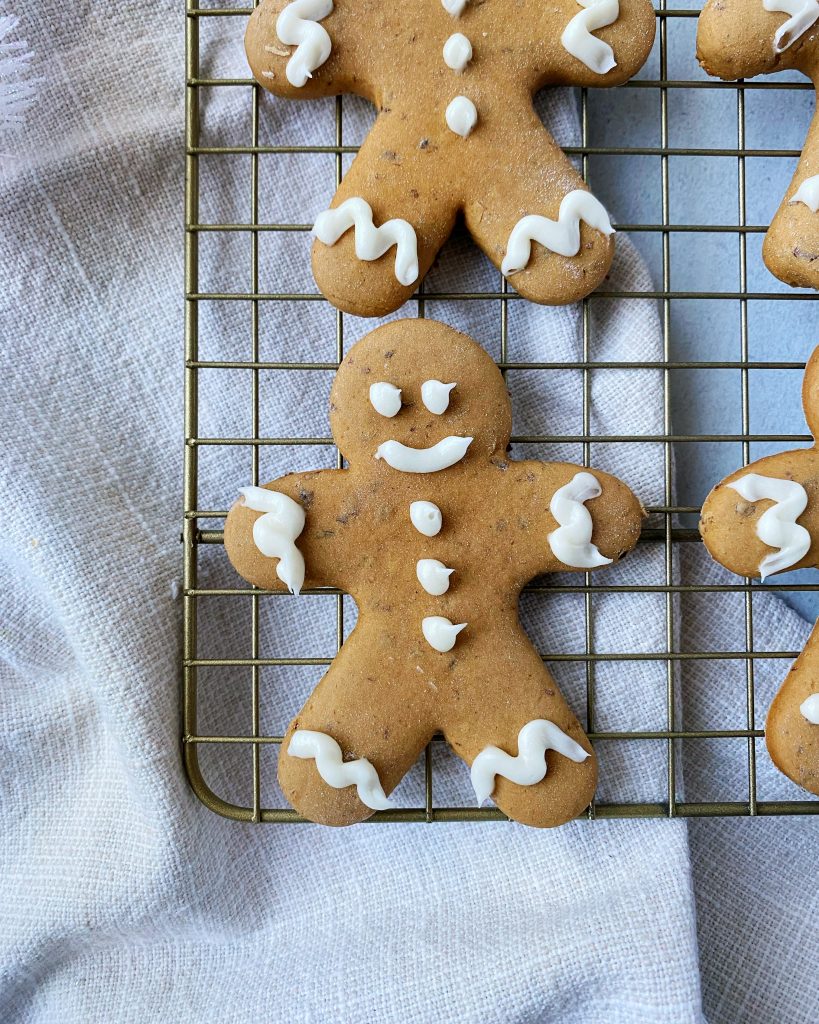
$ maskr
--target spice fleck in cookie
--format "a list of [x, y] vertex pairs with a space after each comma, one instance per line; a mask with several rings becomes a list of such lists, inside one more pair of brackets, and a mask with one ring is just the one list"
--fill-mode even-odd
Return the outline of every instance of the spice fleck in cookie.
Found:
[[477, 800], [491, 798], [514, 820], [537, 826], [555, 826], [577, 816], [590, 802], [596, 785], [597, 763], [587, 737], [518, 621], [518, 596], [525, 583], [539, 573], [596, 568], [622, 557], [637, 542], [643, 510], [629, 488], [612, 476], [570, 464], [512, 460], [507, 454], [511, 423], [510, 403], [502, 375], [485, 351], [465, 335], [432, 320], [400, 320], [377, 329], [356, 344], [342, 361], [331, 391], [330, 420], [334, 439], [349, 468], [290, 474], [262, 488], [247, 488], [228, 514], [224, 540], [229, 558], [243, 578], [263, 588], [339, 586], [356, 598], [358, 623], [284, 737], [279, 758], [279, 782], [288, 801], [310, 820], [337, 825], [354, 823], [389, 805], [389, 795], [436, 732], [442, 732], [455, 752], [470, 764]]
[[[815, 440], [813, 447], [785, 452], [764, 458], [726, 478], [712, 490], [703, 506], [699, 531], [711, 556], [730, 570], [748, 578], [759, 577], [763, 580], [775, 573], [798, 568], [819, 567], [819, 451], [815, 442], [819, 435], [819, 348], [808, 361], [803, 382], [802, 397], [806, 420]], [[802, 787], [819, 796], [819, 626], [815, 627], [802, 654], [798, 657], [772, 703], [766, 722], [765, 733], [768, 750], [777, 767]]]
[[245, 46], [252, 72], [263, 87], [289, 100], [355, 93], [369, 99], [378, 110], [376, 121], [327, 210], [319, 214], [314, 226], [313, 271], [320, 290], [337, 307], [362, 316], [380, 316], [399, 308], [423, 279], [461, 212], [476, 243], [527, 299], [561, 305], [589, 294], [605, 277], [613, 256], [613, 230], [607, 213], [545, 129], [532, 106], [532, 95], [545, 84], [611, 87], [628, 80], [644, 64], [654, 39], [655, 15], [648, 0], [563, 0], [549, 4], [528, 0], [499, 3], [472, 0], [408, 0], [398, 5], [375, 0], [264, 0], [250, 17]]
[[[809, 77], [816, 87], [819, 82], [819, 2], [815, 0], [708, 0], [699, 18], [697, 37], [697, 58], [707, 73], [725, 80], [731, 80], [795, 69]], [[819, 125], [815, 114], [792, 181], [764, 239], [763, 258], [770, 272], [789, 285], [819, 289]], [[782, 117], [787, 118], [787, 94], [782, 94]]]

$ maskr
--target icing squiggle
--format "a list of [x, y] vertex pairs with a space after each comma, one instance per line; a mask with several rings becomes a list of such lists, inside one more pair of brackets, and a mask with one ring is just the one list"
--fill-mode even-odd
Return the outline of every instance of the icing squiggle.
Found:
[[589, 192], [577, 189], [568, 193], [561, 202], [557, 221], [538, 215], [529, 215], [522, 218], [512, 230], [501, 269], [504, 277], [526, 268], [531, 257], [531, 242], [535, 241], [561, 256], [570, 257], [578, 254], [580, 247], [580, 220], [607, 236], [614, 233], [608, 214], [600, 202]]
[[382, 459], [392, 468], [402, 472], [413, 473], [428, 473], [440, 471], [450, 467], [462, 459], [473, 439], [469, 437], [448, 436], [430, 447], [421, 449], [410, 448], [395, 440], [388, 440], [380, 445], [375, 454], [375, 459]]
[[487, 746], [476, 757], [471, 768], [471, 781], [480, 807], [493, 793], [495, 786], [495, 778], [499, 775], [518, 785], [528, 786], [542, 781], [547, 772], [546, 751], [553, 750], [577, 763], [585, 761], [589, 755], [587, 751], [552, 722], [547, 720], [537, 719], [525, 724], [518, 734], [518, 755], [513, 757], [494, 745]]
[[352, 197], [337, 207], [324, 211], [317, 218], [312, 231], [323, 244], [332, 246], [351, 228], [355, 228], [355, 252], [358, 259], [365, 261], [374, 261], [384, 255], [392, 246], [396, 246], [395, 275], [401, 285], [409, 286], [418, 279], [417, 237], [414, 228], [405, 220], [397, 218], [389, 220], [379, 227], [374, 227], [372, 207], [361, 197]]
[[591, 541], [593, 526], [592, 517], [583, 503], [602, 494], [600, 484], [590, 472], [578, 472], [569, 483], [554, 492], [550, 505], [550, 511], [559, 525], [558, 529], [548, 535], [548, 543], [553, 553], [562, 563], [573, 567], [589, 569], [612, 563], [612, 559], [605, 557]]
[[797, 190], [789, 201], [790, 204], [802, 203], [814, 213], [819, 212], [819, 173], [802, 181]]
[[386, 796], [376, 770], [369, 760], [362, 758], [344, 762], [340, 745], [329, 735], [317, 731], [297, 730], [292, 734], [288, 747], [288, 755], [298, 758], [315, 760], [319, 776], [333, 789], [342, 789], [355, 784], [359, 798], [369, 809], [380, 810], [389, 808], [393, 805]]
[[788, 18], [775, 33], [773, 40], [773, 48], [775, 53], [779, 54], [786, 50], [812, 27], [819, 18], [819, 2], [815, 0], [762, 0], [764, 9], [769, 12], [787, 14]]
[[429, 645], [438, 652], [447, 653], [454, 647], [458, 634], [466, 627], [468, 623], [453, 624], [448, 618], [441, 616], [429, 616], [422, 619], [422, 632]]
[[767, 545], [778, 549], [776, 553], [765, 556], [759, 566], [761, 580], [775, 573], [785, 570], [800, 561], [809, 550], [811, 543], [810, 532], [795, 522], [807, 506], [808, 496], [803, 486], [795, 481], [772, 478], [754, 473], [749, 473], [728, 485], [748, 501], [753, 502], [764, 499], [772, 500], [776, 503], [764, 512], [756, 524], [756, 533], [759, 539]]
[[294, 0], [280, 12], [276, 22], [276, 33], [281, 42], [297, 47], [286, 65], [286, 78], [295, 88], [303, 87], [316, 69], [326, 62], [330, 55], [332, 46], [329, 33], [318, 23], [334, 10], [333, 0]]
[[812, 724], [819, 725], [819, 693], [813, 693], [800, 706], [800, 712], [805, 719]]
[[580, 61], [596, 74], [603, 75], [614, 68], [617, 63], [611, 46], [590, 33], [615, 23], [619, 16], [619, 0], [576, 0], [579, 5], [584, 8], [571, 19], [561, 35], [561, 43], [565, 50]]
[[255, 545], [264, 556], [279, 559], [276, 574], [292, 593], [299, 595], [305, 576], [305, 564], [303, 556], [294, 543], [305, 527], [305, 512], [301, 505], [284, 494], [255, 486], [240, 488], [246, 508], [266, 513], [256, 519], [253, 525], [252, 535]]

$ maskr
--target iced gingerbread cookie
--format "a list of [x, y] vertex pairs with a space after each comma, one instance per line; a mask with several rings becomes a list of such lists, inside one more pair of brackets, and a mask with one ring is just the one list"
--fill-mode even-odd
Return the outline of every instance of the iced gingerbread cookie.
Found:
[[[726, 478], [713, 489], [703, 505], [700, 532], [710, 554], [725, 567], [741, 576], [766, 578], [775, 573], [798, 568], [819, 567], [819, 450], [815, 446], [766, 457]], [[819, 625], [815, 627], [802, 654], [796, 660], [770, 707], [765, 728], [766, 743], [772, 759], [779, 769], [805, 789], [819, 796]], [[815, 350], [807, 365], [802, 390], [805, 417], [814, 439], [819, 438], [819, 349]]]
[[[797, 69], [810, 78], [816, 87], [819, 82], [819, 2], [815, 0], [708, 0], [699, 18], [697, 37], [697, 59], [708, 74], [727, 80]], [[819, 289], [819, 125], [815, 114], [794, 176], [764, 240], [763, 258], [770, 272], [789, 285]], [[786, 100], [782, 98], [783, 117], [787, 117]]]
[[261, 488], [248, 488], [226, 518], [225, 543], [231, 562], [246, 580], [265, 588], [337, 585], [352, 594], [360, 611], [357, 625], [284, 737], [279, 760], [278, 778], [287, 800], [305, 817], [324, 824], [348, 825], [390, 805], [389, 795], [437, 731], [469, 765], [478, 803], [490, 797], [512, 819], [535, 826], [557, 826], [581, 813], [593, 796], [598, 768], [589, 741], [518, 621], [518, 595], [524, 584], [537, 574], [565, 570], [589, 570], [618, 559], [635, 545], [640, 531], [642, 509], [631, 491], [615, 477], [569, 464], [511, 460], [507, 454], [511, 423], [510, 403], [502, 376], [486, 352], [468, 337], [432, 320], [399, 320], [377, 329], [356, 344], [342, 361], [331, 391], [330, 420], [333, 436], [350, 468], [291, 474]]
[[481, 0], [407, 0], [399, 5], [370, 0], [264, 0], [250, 18], [245, 44], [252, 73], [263, 87], [289, 100], [355, 93], [371, 100], [379, 116], [326, 212], [320, 212], [314, 228], [313, 271], [320, 290], [337, 307], [361, 316], [381, 316], [400, 307], [427, 273], [461, 211], [475, 241], [522, 295], [536, 302], [560, 305], [589, 294], [604, 279], [613, 257], [613, 230], [607, 213], [545, 129], [533, 108], [532, 95], [547, 84], [608, 87], [623, 83], [643, 65], [654, 39], [655, 16], [649, 0], [557, 0], [549, 4], [526, 0], [500, 3]]

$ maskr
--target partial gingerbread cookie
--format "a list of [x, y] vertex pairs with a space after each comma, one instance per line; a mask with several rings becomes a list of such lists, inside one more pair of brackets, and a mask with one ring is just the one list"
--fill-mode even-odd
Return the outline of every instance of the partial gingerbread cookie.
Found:
[[613, 231], [607, 213], [545, 129], [533, 108], [532, 95], [545, 84], [612, 87], [631, 78], [646, 60], [654, 38], [655, 16], [649, 0], [557, 0], [549, 5], [531, 0], [500, 4], [471, 0], [407, 0], [400, 4], [361, 0], [264, 0], [250, 18], [245, 43], [252, 72], [262, 86], [285, 98], [313, 98], [353, 92], [372, 101], [379, 116], [326, 212], [320, 214], [314, 226], [313, 271], [320, 290], [336, 307], [361, 316], [381, 316], [400, 307], [427, 273], [461, 211], [477, 244], [525, 298], [550, 305], [572, 302], [590, 293], [604, 279], [613, 257]]
[[[819, 435], [819, 348], [815, 349], [807, 365], [803, 382], [802, 397], [805, 417], [815, 440], [814, 446], [766, 457], [726, 478], [713, 489], [703, 505], [700, 532], [711, 556], [731, 571], [748, 578], [759, 577], [763, 580], [775, 573], [798, 568], [819, 567], [819, 451], [815, 442]], [[819, 628], [815, 627], [806, 645], [774, 699], [767, 717], [765, 732], [769, 754], [778, 768], [802, 787], [819, 796]]]
[[[728, 80], [797, 69], [810, 78], [815, 88], [819, 86], [819, 4], [816, 0], [708, 0], [699, 18], [697, 38], [697, 58], [707, 74]], [[763, 258], [772, 274], [789, 285], [819, 289], [819, 125], [815, 112], [794, 177], [764, 239]], [[788, 117], [784, 98], [783, 117]]]
[[337, 585], [352, 594], [360, 611], [357, 625], [282, 740], [278, 778], [286, 798], [305, 817], [324, 824], [350, 825], [391, 804], [387, 798], [436, 732], [442, 732], [455, 752], [471, 766], [472, 781], [479, 804], [490, 796], [514, 820], [536, 826], [556, 826], [582, 813], [593, 797], [598, 769], [589, 741], [518, 621], [518, 596], [525, 583], [539, 573], [597, 568], [618, 559], [637, 543], [643, 510], [630, 490], [615, 477], [569, 464], [511, 460], [507, 455], [512, 413], [503, 378], [488, 354], [467, 336], [432, 320], [400, 320], [377, 329], [356, 344], [342, 361], [329, 398], [331, 431], [350, 468], [293, 474], [261, 488], [246, 488], [227, 518], [224, 541], [231, 561], [243, 578], [263, 588]]

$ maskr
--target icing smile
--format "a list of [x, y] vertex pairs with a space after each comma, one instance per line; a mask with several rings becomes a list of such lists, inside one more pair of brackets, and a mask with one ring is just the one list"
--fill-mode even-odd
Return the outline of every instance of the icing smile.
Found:
[[375, 454], [375, 459], [383, 459], [391, 468], [408, 473], [428, 473], [440, 471], [452, 466], [463, 458], [473, 438], [466, 437], [449, 436], [427, 448], [410, 448], [395, 440], [388, 440], [380, 445]]

